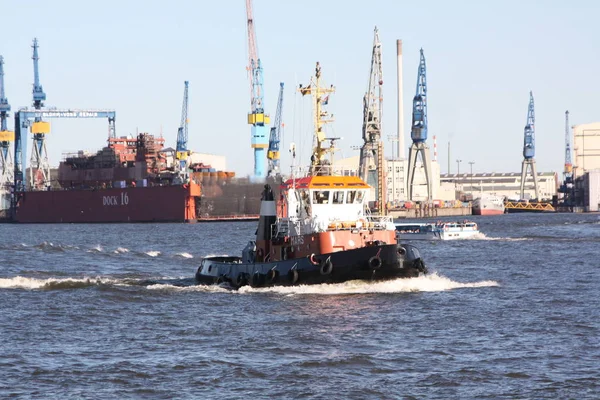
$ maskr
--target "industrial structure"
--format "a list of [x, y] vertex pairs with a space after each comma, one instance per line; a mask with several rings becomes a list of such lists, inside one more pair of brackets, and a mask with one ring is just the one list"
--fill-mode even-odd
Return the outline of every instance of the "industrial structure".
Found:
[[534, 99], [532, 91], [530, 91], [530, 98], [527, 117], [527, 123], [524, 129], [524, 137], [523, 154], [524, 158], [522, 162], [521, 175], [520, 199], [524, 199], [526, 178], [529, 169], [530, 171], [533, 178], [534, 190], [536, 199], [540, 199], [539, 194], [536, 167], [534, 156], [535, 156], [535, 120]]
[[5, 94], [4, 83], [4, 60], [2, 56], [0, 56], [0, 200], [4, 200], [3, 194], [12, 180], [14, 166], [13, 168], [12, 156], [10, 152], [10, 146], [14, 139], [14, 131], [9, 131], [7, 122], [11, 108], [11, 107]]
[[427, 200], [432, 200], [433, 196], [432, 189], [432, 178], [431, 161], [428, 147], [426, 143], [427, 137], [427, 95], [426, 72], [426, 64], [423, 49], [420, 49], [420, 61], [417, 78], [416, 93], [413, 99], [413, 105], [411, 135], [412, 143], [410, 149], [408, 164], [408, 177], [407, 182], [408, 196], [408, 200], [413, 200], [415, 173], [417, 167], [419, 153], [423, 164], [427, 189]]
[[[50, 168], [46, 146], [45, 136], [50, 133], [50, 123], [43, 121], [41, 117], [36, 116], [34, 122], [31, 124], [30, 129], [33, 136], [33, 145], [30, 162], [30, 183], [31, 187], [38, 190], [50, 187]], [[37, 38], [34, 38], [33, 43], [33, 55], [32, 55], [34, 71], [34, 81], [32, 94], [33, 96], [33, 106], [35, 110], [40, 110], [44, 105], [43, 101], [46, 101], [46, 95], [40, 82], [39, 75], [39, 68], [38, 64], [39, 60]]]
[[261, 61], [258, 56], [258, 52], [252, 8], [252, 0], [246, 0], [248, 38], [249, 46], [249, 63], [247, 67], [249, 74], [251, 98], [251, 110], [248, 116], [248, 124], [252, 125], [251, 130], [251, 146], [254, 150], [254, 179], [263, 179], [266, 175], [266, 151], [269, 144], [269, 140], [267, 132], [267, 126], [270, 122], [270, 117], [265, 112], [264, 106], [263, 85], [263, 73]]
[[179, 172], [184, 178], [187, 177], [187, 163], [189, 155], [188, 144], [188, 95], [189, 81], [184, 81], [184, 92], [182, 108], [181, 121], [180, 125], [178, 129], [176, 144], [176, 158], [178, 161], [177, 165]]
[[572, 158], [571, 141], [571, 134], [569, 124], [569, 112], [568, 109], [565, 113], [565, 161], [563, 173], [563, 181], [559, 188], [559, 192], [563, 194], [562, 204], [567, 207], [572, 207], [574, 199], [574, 182]]
[[282, 115], [283, 109], [283, 101], [284, 83], [280, 81], [280, 88], [275, 117], [275, 124], [270, 128], [269, 145], [267, 154], [268, 162], [268, 176], [275, 176], [280, 175], [280, 155], [279, 151], [281, 138], [283, 129]]
[[[363, 117], [362, 134], [364, 142], [360, 150], [359, 176], [364, 181], [376, 188], [376, 195], [375, 200], [380, 204], [384, 205], [386, 201], [384, 155], [383, 142], [381, 136], [382, 132], [383, 100], [383, 91], [382, 93], [383, 79], [381, 45], [377, 28], [375, 26], [370, 73], [368, 87], [363, 99]], [[385, 207], [378, 207], [378, 212], [385, 213]]]

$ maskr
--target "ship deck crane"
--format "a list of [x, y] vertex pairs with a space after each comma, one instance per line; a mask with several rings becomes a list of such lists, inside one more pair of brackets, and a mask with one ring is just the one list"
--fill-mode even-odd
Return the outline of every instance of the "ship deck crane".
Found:
[[268, 164], [268, 176], [276, 176], [280, 174], [280, 155], [279, 150], [283, 127], [282, 119], [283, 103], [284, 83], [280, 81], [280, 88], [277, 105], [274, 126], [270, 128], [269, 145], [267, 154]]
[[10, 150], [10, 145], [14, 140], [14, 131], [9, 131], [8, 128], [7, 121], [11, 107], [5, 95], [4, 82], [4, 60], [2, 56], [0, 56], [0, 189], [4, 188], [12, 182], [12, 178], [14, 166], [13, 165]]
[[536, 166], [534, 157], [535, 155], [535, 118], [534, 99], [532, 91], [530, 91], [530, 99], [528, 108], [527, 123], [524, 129], [524, 137], [523, 154], [524, 158], [522, 162], [520, 194], [520, 198], [524, 200], [525, 183], [528, 171], [530, 169], [533, 179], [536, 199], [540, 200], [539, 196]]
[[564, 194], [563, 203], [568, 206], [571, 206], [574, 200], [574, 180], [571, 145], [571, 137], [569, 123], [569, 112], [568, 109], [565, 113], [565, 161], [563, 175], [563, 181], [559, 188], [559, 192]]
[[361, 147], [359, 170], [359, 175], [363, 181], [369, 183], [369, 177], [371, 170], [378, 174], [374, 177], [376, 190], [376, 198], [379, 213], [384, 214], [386, 209], [385, 206], [386, 202], [385, 193], [385, 174], [383, 160], [382, 124], [383, 86], [382, 58], [381, 45], [377, 28], [375, 26], [371, 65], [368, 87], [363, 99], [363, 117], [362, 134], [364, 143]]
[[[30, 162], [30, 184], [32, 188], [37, 190], [44, 189], [50, 186], [50, 167], [46, 148], [45, 137], [50, 131], [50, 123], [43, 121], [41, 117], [36, 117], [30, 128], [33, 135], [33, 147]], [[32, 47], [33, 51], [34, 82], [32, 94], [33, 96], [33, 105], [34, 109], [39, 110], [43, 107], [46, 96], [39, 79], [39, 68], [38, 43], [37, 38], [34, 38]]]
[[184, 92], [182, 110], [180, 127], [178, 129], [176, 147], [176, 159], [179, 161], [177, 166], [180, 172], [185, 176], [187, 176], [187, 162], [189, 154], [188, 149], [188, 101], [188, 95], [189, 81], [184, 81]]
[[246, 0], [248, 38], [249, 46], [249, 62], [247, 68], [249, 74], [251, 98], [251, 110], [248, 114], [248, 124], [252, 125], [251, 130], [251, 146], [254, 150], [254, 170], [253, 174], [255, 179], [263, 179], [266, 175], [265, 165], [266, 161], [265, 153], [269, 144], [269, 139], [267, 133], [267, 126], [270, 122], [270, 116], [266, 114], [264, 109], [263, 86], [263, 71], [261, 62], [258, 56], [258, 52], [257, 45], [252, 8], [252, 0]]
[[426, 63], [423, 48], [420, 51], [420, 61], [417, 80], [416, 93], [413, 99], [413, 105], [411, 135], [412, 143], [410, 149], [408, 165], [408, 199], [413, 200], [414, 190], [414, 180], [419, 154], [421, 154], [425, 176], [427, 189], [427, 200], [432, 200], [432, 180], [431, 161], [429, 149], [426, 143], [428, 130], [427, 113], [427, 95], [426, 72]]

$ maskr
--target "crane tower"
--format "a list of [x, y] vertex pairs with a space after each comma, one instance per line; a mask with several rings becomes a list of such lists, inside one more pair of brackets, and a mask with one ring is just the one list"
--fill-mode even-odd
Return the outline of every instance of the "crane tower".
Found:
[[[50, 131], [50, 123], [42, 121], [42, 117], [36, 117], [30, 129], [33, 136], [33, 147], [30, 162], [30, 182], [32, 190], [40, 190], [50, 186], [50, 167], [46, 148], [45, 137]], [[34, 38], [32, 47], [33, 49], [34, 83], [32, 92], [33, 96], [33, 105], [34, 109], [39, 110], [44, 106], [43, 101], [46, 101], [46, 95], [40, 83], [38, 64], [39, 59], [38, 52], [38, 43], [37, 38]]]
[[571, 138], [569, 126], [569, 112], [568, 109], [565, 113], [565, 154], [564, 177], [564, 183], [567, 185], [573, 183], [573, 168], [572, 161], [571, 142]]
[[248, 114], [248, 124], [252, 125], [251, 130], [251, 146], [254, 150], [254, 179], [263, 179], [266, 175], [265, 167], [266, 163], [266, 156], [265, 152], [269, 145], [269, 139], [267, 133], [267, 126], [270, 122], [270, 116], [265, 113], [263, 101], [263, 72], [261, 62], [258, 56], [257, 44], [252, 9], [252, 0], [246, 0], [247, 22], [249, 49], [249, 63], [247, 67], [249, 74], [251, 97], [251, 110]]
[[4, 60], [2, 56], [0, 56], [0, 190], [4, 188], [12, 182], [13, 166], [10, 150], [10, 145], [14, 140], [15, 136], [14, 131], [9, 131], [7, 125], [7, 121], [11, 108], [5, 95], [4, 84]]
[[178, 129], [176, 147], [176, 158], [178, 161], [178, 166], [179, 172], [186, 176], [187, 176], [187, 162], [189, 154], [187, 146], [188, 146], [188, 95], [189, 81], [184, 81], [184, 92], [182, 110], [180, 127]]
[[429, 149], [426, 143], [427, 137], [427, 96], [426, 73], [426, 64], [423, 49], [420, 49], [420, 61], [417, 80], [416, 93], [413, 99], [413, 105], [411, 135], [412, 143], [410, 149], [408, 165], [408, 199], [413, 201], [414, 187], [414, 180], [419, 154], [421, 154], [425, 175], [427, 190], [427, 200], [432, 200], [432, 179], [431, 162]]
[[[375, 26], [371, 65], [368, 87], [363, 99], [363, 117], [362, 134], [364, 143], [361, 147], [359, 174], [361, 178], [366, 182], [376, 180], [376, 199], [379, 205], [379, 213], [385, 212], [385, 186], [383, 156], [383, 143], [381, 139], [382, 133], [382, 112], [383, 98], [382, 87], [383, 83], [382, 60], [381, 45], [377, 28]], [[373, 172], [376, 174], [373, 180], [368, 178]]]
[[275, 176], [280, 174], [280, 159], [279, 150], [283, 127], [282, 119], [283, 103], [284, 83], [280, 81], [280, 88], [276, 110], [274, 127], [273, 125], [270, 130], [269, 144], [267, 156], [268, 160], [268, 176]]
[[524, 198], [525, 182], [528, 170], [530, 170], [533, 178], [536, 199], [539, 199], [538, 185], [536, 168], [534, 156], [535, 154], [535, 120], [534, 99], [532, 91], [530, 91], [530, 98], [527, 117], [527, 123], [524, 129], [524, 137], [523, 154], [524, 158], [522, 162], [520, 196], [521, 200]]

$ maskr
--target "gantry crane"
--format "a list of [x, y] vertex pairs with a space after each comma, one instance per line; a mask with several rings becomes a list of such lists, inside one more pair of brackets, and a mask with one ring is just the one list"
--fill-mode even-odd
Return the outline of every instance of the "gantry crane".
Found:
[[371, 65], [368, 87], [363, 99], [363, 117], [362, 134], [364, 143], [361, 147], [359, 170], [359, 176], [366, 182], [370, 182], [369, 175], [372, 170], [378, 174], [374, 177], [376, 190], [376, 197], [379, 213], [385, 213], [385, 186], [383, 158], [382, 126], [383, 98], [382, 88], [383, 82], [382, 61], [381, 44], [379, 38], [377, 26], [375, 26]]
[[[50, 186], [50, 167], [46, 148], [45, 137], [50, 131], [50, 123], [42, 121], [42, 117], [36, 117], [31, 127], [31, 132], [33, 135], [33, 147], [30, 162], [30, 184], [32, 189], [37, 190], [44, 189]], [[43, 107], [46, 99], [46, 95], [40, 83], [38, 61], [39, 61], [38, 50], [38, 42], [36, 37], [33, 41], [33, 57], [32, 55], [34, 69], [33, 102], [34, 109], [39, 110]]]
[[268, 176], [276, 176], [280, 174], [280, 157], [279, 150], [283, 127], [282, 117], [283, 107], [283, 103], [284, 83], [280, 81], [280, 88], [275, 117], [275, 122], [270, 130], [269, 145], [267, 154], [268, 162]]
[[10, 145], [14, 140], [14, 131], [8, 131], [7, 120], [11, 108], [5, 95], [4, 82], [4, 60], [2, 56], [0, 56], [0, 190], [4, 188], [12, 183], [13, 170], [14, 168], [10, 151]]
[[530, 168], [533, 179], [536, 199], [539, 199], [538, 185], [536, 168], [534, 156], [535, 156], [535, 120], [534, 99], [532, 91], [530, 91], [530, 98], [527, 117], [527, 123], [524, 129], [524, 137], [523, 154], [524, 158], [522, 162], [520, 194], [520, 198], [524, 199], [525, 183], [528, 171]]
[[432, 200], [432, 179], [431, 162], [429, 149], [426, 143], [428, 127], [427, 124], [427, 95], [426, 72], [426, 64], [423, 49], [420, 49], [420, 61], [417, 80], [416, 93], [413, 99], [413, 105], [411, 135], [412, 143], [410, 148], [408, 170], [408, 199], [413, 201], [413, 194], [414, 178], [419, 154], [421, 154], [427, 187], [427, 200]]
[[188, 146], [188, 95], [189, 81], [184, 81], [184, 92], [182, 110], [180, 127], [178, 129], [176, 147], [176, 158], [178, 161], [177, 167], [179, 171], [183, 176], [187, 176], [187, 162], [189, 154], [187, 146]]
[[263, 88], [263, 72], [261, 62], [258, 56], [258, 52], [254, 24], [252, 9], [252, 0], [246, 0], [247, 22], [249, 49], [249, 63], [247, 67], [249, 74], [251, 97], [251, 110], [248, 116], [248, 124], [252, 125], [251, 132], [251, 146], [254, 150], [254, 179], [263, 179], [266, 175], [265, 167], [266, 161], [265, 152], [268, 148], [269, 140], [267, 133], [267, 126], [270, 122], [270, 116], [266, 114], [264, 109]]

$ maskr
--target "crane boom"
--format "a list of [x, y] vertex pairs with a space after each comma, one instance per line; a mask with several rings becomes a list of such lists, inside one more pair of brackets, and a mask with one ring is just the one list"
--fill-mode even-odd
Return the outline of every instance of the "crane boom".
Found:
[[[361, 148], [359, 167], [359, 175], [364, 181], [373, 185], [376, 189], [376, 198], [378, 206], [378, 211], [383, 214], [386, 209], [382, 206], [386, 203], [385, 196], [385, 186], [383, 159], [383, 142], [381, 142], [383, 113], [383, 91], [382, 50], [377, 27], [375, 27], [370, 72], [367, 91], [363, 98], [363, 117], [362, 134], [364, 143]], [[377, 174], [370, 179], [369, 176], [371, 171]]]
[[33, 102], [34, 108], [39, 109], [43, 106], [43, 101], [46, 100], [46, 95], [40, 83], [38, 61], [39, 61], [38, 50], [38, 43], [37, 38], [34, 38], [32, 48], [33, 46], [33, 53], [32, 58], [34, 62], [34, 73], [33, 98]]
[[572, 183], [573, 175], [572, 155], [571, 150], [571, 141], [569, 125], [569, 113], [568, 109], [565, 113], [565, 156], [564, 177], [565, 183]]
[[527, 159], [532, 159], [535, 154], [535, 121], [534, 100], [533, 95], [531, 90], [530, 92], [530, 100], [528, 108], [527, 123], [524, 129], [524, 139], [523, 156]]
[[415, 142], [422, 142], [426, 141], [428, 128], [427, 119], [427, 95], [426, 72], [426, 63], [423, 49], [420, 49], [420, 65], [419, 63], [416, 91], [415, 97], [413, 99], [413, 111], [412, 118], [411, 139]]
[[273, 125], [270, 130], [269, 145], [267, 156], [269, 162], [268, 169], [268, 176], [275, 176], [280, 174], [280, 159], [279, 150], [283, 127], [282, 119], [283, 105], [284, 83], [280, 81], [280, 88], [276, 110], [274, 127]]
[[11, 109], [10, 105], [5, 95], [4, 82], [4, 60], [2, 56], [0, 56], [0, 131], [7, 131], [7, 123], [8, 113]]
[[184, 81], [184, 92], [180, 127], [178, 128], [176, 148], [176, 157], [179, 162], [179, 170], [185, 172], [188, 155], [188, 121], [189, 123], [188, 114], [188, 95], [189, 81]]
[[251, 110], [248, 114], [248, 124], [252, 125], [251, 130], [251, 146], [254, 150], [254, 179], [260, 179], [264, 178], [266, 174], [265, 167], [266, 161], [265, 152], [268, 148], [269, 142], [267, 131], [267, 126], [270, 121], [269, 115], [265, 114], [263, 102], [263, 74], [262, 65], [258, 53], [253, 14], [252, 9], [252, 0], [246, 0], [247, 20], [249, 51], [249, 65], [246, 67], [249, 73], [251, 96]]

